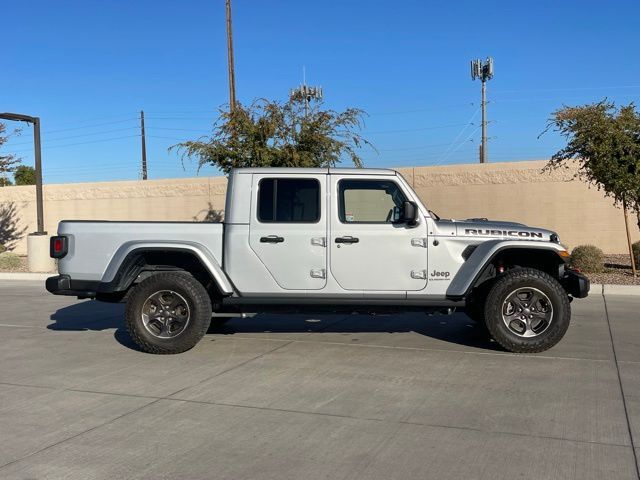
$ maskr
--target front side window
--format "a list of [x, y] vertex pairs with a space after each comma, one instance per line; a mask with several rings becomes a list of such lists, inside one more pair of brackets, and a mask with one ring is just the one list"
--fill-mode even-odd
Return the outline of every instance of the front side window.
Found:
[[342, 223], [393, 223], [400, 220], [403, 206], [406, 197], [395, 182], [387, 180], [341, 180], [338, 187], [339, 191], [339, 218]]
[[270, 178], [260, 180], [258, 195], [258, 221], [265, 223], [289, 223], [293, 222], [306, 223], [316, 223], [320, 218], [320, 185], [318, 180], [312, 179]]

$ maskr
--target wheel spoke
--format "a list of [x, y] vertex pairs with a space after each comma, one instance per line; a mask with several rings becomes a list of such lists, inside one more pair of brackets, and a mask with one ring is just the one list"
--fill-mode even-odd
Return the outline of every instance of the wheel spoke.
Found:
[[530, 307], [532, 307], [538, 310], [541, 308], [541, 302], [544, 302], [544, 300], [539, 292], [533, 290], [531, 298]]
[[524, 304], [521, 298], [516, 294], [512, 294], [508, 299], [508, 301], [512, 303], [516, 308], [520, 309], [524, 308]]
[[172, 296], [168, 304], [168, 307], [172, 310], [174, 310], [181, 304], [183, 300], [177, 295], [172, 295]]
[[542, 311], [532, 311], [531, 314], [534, 318], [545, 320], [547, 319], [548, 314]]

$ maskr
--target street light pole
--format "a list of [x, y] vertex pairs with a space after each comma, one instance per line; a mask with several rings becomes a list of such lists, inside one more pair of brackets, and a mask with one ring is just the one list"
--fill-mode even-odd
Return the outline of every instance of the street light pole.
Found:
[[40, 126], [40, 118], [26, 115], [13, 113], [0, 113], [0, 119], [16, 121], [21, 121], [32, 124], [34, 129], [35, 171], [36, 183], [37, 231], [28, 235], [27, 240], [28, 267], [30, 272], [51, 272], [55, 270], [55, 262], [49, 255], [49, 239], [44, 229], [43, 206], [42, 177], [41, 149]]
[[37, 235], [43, 235], [47, 233], [44, 230], [43, 205], [42, 169], [41, 158], [41, 147], [40, 124], [40, 117], [34, 117], [34, 141], [36, 189], [37, 228]]
[[13, 113], [8, 113], [0, 113], [0, 119], [15, 121], [22, 121], [28, 123], [33, 124], [34, 130], [35, 171], [36, 181], [36, 197], [37, 219], [37, 235], [45, 235], [44, 227], [43, 210], [42, 174], [41, 156], [40, 117], [34, 117], [26, 115]]

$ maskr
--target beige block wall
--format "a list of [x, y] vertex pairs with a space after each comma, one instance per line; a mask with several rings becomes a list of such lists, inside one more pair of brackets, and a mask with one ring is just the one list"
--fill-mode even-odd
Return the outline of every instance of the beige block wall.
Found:
[[[547, 161], [505, 162], [506, 163], [460, 165], [440, 167], [420, 167], [399, 169], [427, 206], [443, 218], [454, 218], [458, 219], [484, 217], [494, 220], [509, 220], [553, 230], [559, 233], [562, 243], [571, 247], [588, 243], [597, 245], [607, 253], [624, 253], [628, 251], [622, 209], [614, 207], [611, 199], [607, 198], [595, 188], [574, 177], [575, 170], [557, 170], [549, 173], [542, 170]], [[629, 215], [632, 241], [640, 241], [640, 234], [634, 216]]]
[[[542, 174], [543, 161], [524, 162], [405, 168], [399, 169], [427, 206], [444, 218], [456, 218], [485, 217], [496, 220], [511, 220], [558, 231], [563, 242], [571, 247], [586, 243], [598, 244], [606, 253], [623, 253], [627, 251], [622, 209], [613, 207], [612, 202], [595, 189], [573, 178], [573, 172], [564, 170]], [[66, 219], [141, 220], [202, 220], [210, 207], [215, 210], [224, 210], [226, 177], [198, 177], [198, 178], [158, 180], [44, 185], [45, 229], [51, 234], [55, 233], [59, 220]], [[28, 233], [36, 230], [35, 207], [35, 188], [31, 186], [0, 188], [0, 203], [15, 202], [20, 226]], [[26, 254], [26, 239], [22, 238], [16, 245], [15, 253]], [[634, 220], [630, 217], [633, 240], [640, 240], [640, 234]]]
[[[225, 177], [200, 177], [196, 178], [159, 180], [45, 185], [43, 190], [45, 230], [51, 235], [56, 232], [58, 222], [63, 219], [95, 220], [149, 220], [163, 221], [167, 220], [192, 221], [204, 219], [209, 209], [220, 210], [224, 209], [227, 182]], [[17, 208], [20, 227], [26, 229], [26, 233], [36, 231], [35, 187], [30, 186], [0, 188], [0, 204], [13, 201]], [[17, 242], [14, 252], [20, 254], [26, 254], [26, 237]]]

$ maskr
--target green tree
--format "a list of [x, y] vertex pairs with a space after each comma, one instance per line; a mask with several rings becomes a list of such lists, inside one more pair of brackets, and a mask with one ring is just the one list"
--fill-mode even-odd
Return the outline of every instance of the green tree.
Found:
[[[8, 154], [4, 155], [0, 152], [0, 187], [11, 185], [11, 181], [7, 178], [7, 174], [12, 172], [21, 161], [21, 160], [14, 155]], [[2, 123], [0, 123], [0, 149], [7, 142], [11, 135], [6, 133], [6, 126]], [[17, 129], [14, 134], [18, 133]]]
[[32, 166], [20, 165], [15, 168], [13, 173], [14, 177], [15, 185], [35, 185], [36, 181], [35, 170]]
[[184, 157], [197, 158], [200, 167], [207, 165], [216, 166], [228, 175], [232, 168], [249, 167], [327, 167], [336, 165], [342, 158], [348, 158], [356, 167], [362, 167], [362, 160], [358, 151], [363, 145], [372, 145], [360, 135], [365, 113], [356, 107], [340, 112], [313, 107], [306, 115], [304, 100], [291, 100], [285, 103], [260, 99], [247, 106], [237, 104], [232, 112], [220, 108], [219, 120], [214, 124], [212, 135], [174, 145], [171, 149], [177, 148]]
[[636, 216], [638, 226], [640, 227], [640, 116], [633, 103], [618, 108], [612, 103], [605, 100], [594, 104], [575, 107], [564, 107], [554, 112], [545, 131], [552, 129], [560, 133], [567, 141], [566, 146], [554, 154], [545, 168], [552, 169], [563, 167], [569, 168], [571, 163], [577, 163], [579, 169], [576, 175], [593, 184], [614, 200], [614, 204], [625, 204]]

